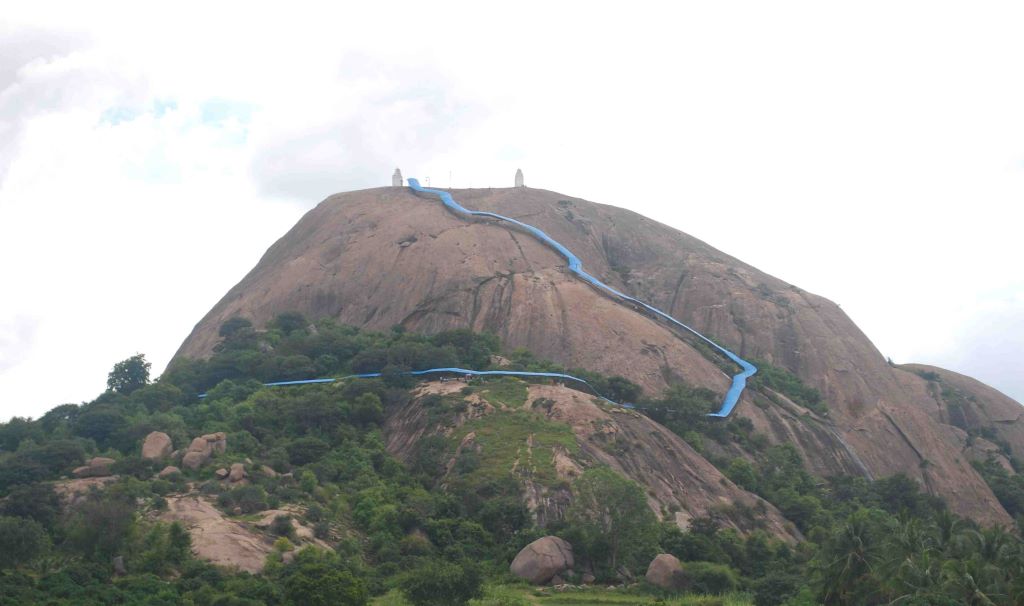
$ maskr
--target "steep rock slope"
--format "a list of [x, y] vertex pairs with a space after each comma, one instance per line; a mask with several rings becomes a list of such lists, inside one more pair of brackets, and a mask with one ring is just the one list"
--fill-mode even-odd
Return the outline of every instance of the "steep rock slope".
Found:
[[[530, 385], [524, 389], [525, 401], [507, 404], [487, 393], [486, 387], [466, 396], [460, 393], [463, 382], [426, 382], [417, 389], [417, 396], [399, 410], [392, 411], [384, 427], [389, 452], [407, 463], [419, 455], [418, 446], [426, 436], [444, 436], [457, 446], [445, 465], [450, 476], [460, 454], [472, 450], [484, 461], [484, 476], [491, 479], [508, 471], [523, 485], [531, 511], [541, 524], [561, 518], [570, 499], [566, 486], [585, 469], [596, 464], [606, 464], [646, 488], [649, 507], [662, 519], [672, 520], [685, 529], [694, 517], [714, 516], [726, 524], [745, 532], [759, 527], [784, 540], [795, 541], [801, 535], [771, 504], [735, 485], [675, 434], [637, 412], [606, 405], [590, 395], [558, 385]], [[425, 401], [429, 395], [447, 396], [461, 412], [450, 418], [431, 414], [440, 404]]]
[[[567, 365], [624, 375], [656, 394], [676, 378], [723, 393], [729, 380], [718, 367], [666, 326], [612, 301], [569, 276], [556, 254], [529, 236], [490, 221], [466, 221], [450, 214], [435, 200], [419, 198], [403, 188], [380, 188], [336, 195], [326, 199], [269, 249], [259, 264], [202, 319], [178, 352], [195, 358], [208, 354], [217, 340], [217, 327], [231, 316], [242, 315], [259, 324], [286, 310], [299, 310], [311, 317], [329, 316], [362, 327], [382, 330], [394, 325], [428, 333], [460, 327], [494, 331], [511, 348], [522, 347]], [[769, 276], [685, 234], [631, 212], [539, 189], [462, 189], [452, 194], [468, 208], [494, 211], [540, 227], [580, 257], [588, 271], [610, 285], [653, 304], [747, 357], [760, 358], [792, 371], [823, 394], [831, 410], [826, 420], [775, 403], [752, 407], [753, 394], [746, 395], [736, 410], [775, 440], [799, 443], [818, 474], [862, 472], [879, 477], [901, 472], [916, 478], [930, 491], [946, 497], [954, 511], [988, 523], [1008, 523], [1010, 519], [958, 448], [950, 448], [956, 432], [942, 417], [923, 377], [889, 366], [869, 340], [834, 303]], [[1020, 431], [1021, 420], [1006, 421], [1009, 433]], [[986, 410], [988, 400], [979, 397], [979, 407]]]

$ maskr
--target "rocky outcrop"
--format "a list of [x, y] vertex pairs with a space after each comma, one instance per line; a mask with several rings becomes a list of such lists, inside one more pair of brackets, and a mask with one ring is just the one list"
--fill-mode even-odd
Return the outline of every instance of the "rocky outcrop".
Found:
[[542, 585], [547, 583], [557, 576], [563, 576], [573, 568], [574, 560], [572, 547], [566, 540], [553, 536], [546, 536], [532, 542], [521, 550], [514, 559], [510, 567], [511, 573], [536, 585]]
[[158, 478], [165, 479], [173, 477], [182, 474], [179, 468], [175, 466], [167, 466], [158, 473]]
[[[610, 300], [564, 271], [564, 259], [528, 235], [489, 220], [466, 221], [446, 211], [436, 200], [424, 200], [401, 188], [381, 188], [335, 195], [322, 202], [267, 251], [257, 266], [202, 319], [180, 349], [178, 356], [206, 357], [219, 339], [219, 324], [238, 314], [261, 326], [282, 310], [298, 310], [311, 318], [332, 317], [344, 323], [381, 331], [396, 325], [424, 334], [465, 327], [497, 333], [509, 349], [522, 348], [567, 366], [626, 376], [656, 394], [677, 379], [724, 394], [729, 378], [684, 335], [634, 309]], [[573, 251], [590, 273], [616, 289], [646, 301], [746, 356], [786, 368], [820, 391], [829, 407], [829, 418], [805, 420], [770, 402], [765, 410], [755, 405], [753, 391], [743, 397], [735, 414], [748, 417], [775, 442], [795, 440], [817, 474], [858, 473], [876, 478], [904, 472], [925, 489], [946, 499], [954, 512], [983, 522], [1008, 524], [1012, 521], [958, 448], [949, 447], [947, 427], [956, 422], [922, 376], [892, 366], [836, 304], [764, 273], [685, 234], [628, 211], [533, 188], [458, 190], [452, 194], [467, 207], [525, 218]], [[1024, 449], [1024, 424], [1020, 405], [981, 384], [963, 387], [977, 397], [962, 408], [1017, 449]], [[969, 383], [970, 378], [949, 376], [947, 385]]]
[[161, 521], [171, 522], [180, 521], [190, 533], [193, 551], [197, 557], [218, 565], [253, 573], [262, 571], [266, 557], [272, 550], [272, 543], [263, 535], [250, 529], [243, 524], [227, 518], [209, 502], [198, 496], [184, 496], [182, 497], [167, 497], [167, 509], [160, 517]]
[[58, 495], [64, 504], [69, 505], [74, 505], [78, 503], [96, 490], [100, 490], [119, 479], [119, 476], [113, 476], [84, 478], [59, 481], [53, 483], [54, 492]]
[[[713, 516], [723, 525], [745, 532], [761, 528], [789, 543], [802, 537], [773, 505], [735, 485], [680, 437], [644, 415], [618, 407], [601, 405], [591, 396], [559, 385], [528, 385], [527, 390], [527, 407], [542, 420], [567, 425], [574, 437], [579, 451], [572, 456], [563, 446], [554, 445], [542, 456], [540, 446], [528, 440], [518, 447], [532, 459], [534, 469], [541, 460], [550, 460], [551, 469], [538, 474], [535, 469], [521, 478], [525, 501], [541, 526], [562, 518], [572, 496], [564, 486], [580, 473], [584, 466], [599, 464], [607, 465], [645, 488], [649, 507], [659, 519], [672, 521], [685, 530], [692, 518]], [[457, 435], [457, 427], [466, 422], [486, 423], [489, 415], [503, 414], [475, 393], [466, 397], [466, 411], [452, 423], [438, 424], [421, 403], [430, 394], [457, 395], [461, 386], [456, 382], [428, 382], [418, 386], [415, 399], [390, 414], [384, 426], [387, 449], [402, 461], [410, 461], [417, 453], [416, 446], [423, 438], [432, 435]], [[563, 488], [545, 486], [533, 480], [539, 475], [548, 475], [558, 479]], [[459, 441], [459, 450], [471, 441], [467, 432]], [[741, 512], [757, 512], [753, 520]]]
[[677, 590], [683, 588], [683, 571], [681, 562], [674, 556], [670, 554], [659, 554], [650, 563], [645, 576], [646, 581], [660, 588], [667, 590]]
[[165, 433], [157, 431], [153, 431], [146, 436], [143, 442], [141, 450], [141, 457], [148, 460], [161, 461], [169, 457], [173, 450], [173, 446], [171, 438]]
[[107, 457], [94, 457], [88, 461], [86, 465], [75, 468], [72, 472], [75, 477], [79, 478], [104, 477], [112, 475], [110, 468], [115, 462], [115, 460]]
[[182, 459], [182, 464], [187, 467], [194, 470], [198, 469], [208, 461], [213, 454], [219, 454], [226, 451], [226, 434], [221, 432], [211, 434], [207, 434], [193, 439]]

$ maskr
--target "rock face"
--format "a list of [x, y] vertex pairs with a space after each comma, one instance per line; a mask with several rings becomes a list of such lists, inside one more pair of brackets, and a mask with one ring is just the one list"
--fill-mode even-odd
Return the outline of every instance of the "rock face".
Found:
[[115, 463], [114, 459], [103, 457], [95, 457], [88, 461], [86, 465], [74, 469], [72, 473], [79, 478], [104, 477], [112, 475], [110, 469], [111, 465]]
[[147, 435], [143, 443], [141, 451], [141, 457], [145, 459], [159, 461], [168, 458], [173, 450], [172, 440], [166, 433], [155, 431]]
[[533, 584], [538, 585], [546, 584], [557, 575], [562, 575], [573, 568], [574, 562], [572, 547], [567, 541], [553, 536], [546, 536], [532, 542], [521, 550], [512, 562], [510, 569], [513, 574]]
[[[575, 437], [578, 453], [571, 455], [562, 446], [550, 449], [551, 472], [563, 482], [569, 482], [580, 473], [582, 465], [607, 465], [644, 487], [650, 508], [658, 518], [674, 522], [683, 529], [688, 528], [691, 519], [714, 514], [721, 524], [744, 532], [756, 529], [741, 515], [732, 516], [721, 507], [725, 502], [758, 511], [757, 524], [773, 535], [792, 544], [802, 536], [773, 505], [737, 486], [677, 435], [644, 415], [616, 407], [598, 405], [592, 397], [564, 386], [550, 385], [528, 385], [526, 404], [541, 420], [566, 425]], [[417, 453], [416, 447], [422, 438], [433, 435], [450, 435], [459, 428], [435, 421], [421, 402], [430, 394], [456, 396], [463, 385], [457, 382], [426, 382], [417, 389], [415, 398], [389, 416], [384, 425], [386, 444], [389, 451], [402, 461], [410, 461]], [[531, 512], [541, 525], [561, 518], [570, 501], [568, 491], [552, 490], [535, 482], [533, 472], [520, 476]], [[467, 413], [455, 421], [456, 427], [468, 421], [486, 423], [489, 415], [502, 414], [478, 394], [466, 395]], [[548, 458], [539, 451], [540, 446], [527, 441], [518, 447], [530, 453], [535, 462]], [[461, 439], [463, 449], [472, 444], [471, 432]]]
[[96, 490], [101, 490], [107, 485], [118, 480], [118, 476], [107, 476], [105, 477], [95, 477], [74, 479], [55, 482], [53, 486], [55, 492], [66, 505], [75, 505], [83, 500]]
[[669, 590], [673, 590], [681, 588], [682, 582], [682, 566], [680, 561], [674, 556], [670, 554], [659, 554], [653, 559], [648, 568], [645, 577], [648, 582], [663, 589]]
[[223, 453], [226, 449], [226, 434], [222, 432], [212, 433], [195, 438], [191, 443], [182, 460], [183, 465], [193, 470], [197, 469], [206, 463], [214, 453]]
[[168, 509], [159, 517], [164, 522], [180, 521], [190, 533], [193, 551], [198, 557], [218, 565], [234, 568], [256, 574], [262, 570], [266, 557], [272, 550], [272, 546], [262, 535], [247, 528], [242, 524], [228, 519], [210, 503], [198, 496], [167, 497]]
[[[420, 198], [401, 188], [380, 188], [335, 195], [322, 202], [267, 251], [257, 266], [202, 319], [179, 350], [178, 356], [205, 357], [217, 343], [219, 324], [238, 314], [261, 326], [282, 310], [298, 310], [310, 318], [331, 317], [341, 322], [379, 331], [398, 324], [411, 331], [426, 333], [465, 327], [497, 333], [509, 349], [523, 348], [564, 365], [624, 376], [657, 394], [677, 379], [724, 394], [729, 377], [673, 329], [596, 292], [565, 271], [563, 259], [527, 234], [490, 220], [468, 221], [447, 212], [437, 200]], [[807, 417], [789, 405], [754, 406], [755, 395], [749, 389], [734, 413], [748, 418], [774, 442], [795, 443], [817, 474], [858, 473], [876, 478], [904, 472], [928, 491], [945, 498], [954, 512], [987, 523], [1010, 524], [1010, 519], [961, 451], [943, 395], [912, 369], [893, 368], [837, 305], [766, 274], [687, 235], [628, 211], [533, 188], [454, 190], [454, 198], [470, 208], [525, 218], [573, 251], [591, 274], [617, 289], [648, 302], [743, 355], [786, 368], [821, 393], [830, 410], [828, 418]], [[977, 398], [959, 408], [1006, 439], [1024, 459], [1024, 421], [1017, 403], [972, 380], [949, 373], [944, 381]]]

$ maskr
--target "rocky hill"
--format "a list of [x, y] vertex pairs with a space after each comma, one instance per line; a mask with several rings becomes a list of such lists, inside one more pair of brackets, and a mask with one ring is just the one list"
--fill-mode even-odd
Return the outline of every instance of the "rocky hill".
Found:
[[[928, 492], [943, 497], [955, 512], [985, 523], [1009, 524], [1011, 519], [970, 462], [979, 455], [979, 437], [1007, 455], [1024, 456], [1024, 425], [1019, 404], [975, 381], [947, 371], [914, 366], [892, 367], [836, 304], [766, 274], [687, 235], [629, 211], [542, 190], [519, 188], [456, 190], [451, 194], [466, 207], [497, 212], [538, 226], [579, 256], [590, 273], [616, 288], [660, 308], [740, 354], [790, 371], [822, 394], [828, 414], [811, 411], [764, 385], [747, 392], [734, 414], [745, 417], [774, 443], [793, 443], [816, 475], [861, 474], [876, 478], [903, 473], [917, 480]], [[505, 344], [569, 366], [625, 376], [655, 395], [678, 381], [724, 393], [729, 380], [712, 355], [663, 324], [609, 299], [571, 276], [558, 255], [526, 234], [492, 221], [467, 221], [449, 213], [436, 200], [417, 197], [405, 188], [389, 187], [339, 194], [323, 201], [268, 250], [257, 266], [202, 319], [180, 348], [178, 357], [207, 357], [219, 339], [218, 327], [229, 318], [242, 315], [260, 326], [283, 311], [299, 311], [311, 318], [330, 317], [365, 329], [387, 329], [394, 326], [429, 334], [461, 327], [497, 333]]]

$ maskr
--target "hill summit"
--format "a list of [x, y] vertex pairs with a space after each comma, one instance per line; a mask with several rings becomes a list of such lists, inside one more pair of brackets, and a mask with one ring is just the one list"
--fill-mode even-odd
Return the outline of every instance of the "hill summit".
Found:
[[[539, 227], [578, 256], [591, 274], [626, 294], [648, 302], [766, 368], [735, 412], [774, 442], [795, 445], [810, 470], [820, 476], [850, 474], [876, 478], [902, 473], [917, 480], [926, 491], [944, 498], [957, 513], [985, 522], [1009, 523], [1011, 519], [971, 464], [984, 450], [1004, 458], [1024, 455], [1024, 425], [1019, 404], [986, 386], [951, 372], [914, 366], [892, 367], [836, 304], [766, 274], [686, 234], [629, 211], [535, 188], [451, 190], [462, 206], [505, 215]], [[724, 393], [730, 381], [720, 362], [698, 343], [650, 317], [603, 295], [567, 272], [563, 258], [536, 239], [497, 220], [468, 221], [446, 210], [436, 199], [418, 196], [404, 187], [386, 187], [332, 195], [305, 215], [197, 325], [178, 351], [179, 358], [208, 356], [218, 341], [218, 326], [236, 315], [260, 324], [285, 311], [298, 311], [311, 318], [327, 317], [368, 330], [401, 329], [428, 334], [462, 327], [498, 335], [504, 344], [565, 365], [628, 378], [655, 396], [678, 383]], [[813, 392], [820, 408], [785, 392], [783, 376], [797, 377]], [[1000, 447], [979, 449], [979, 443], [1004, 445]]]

